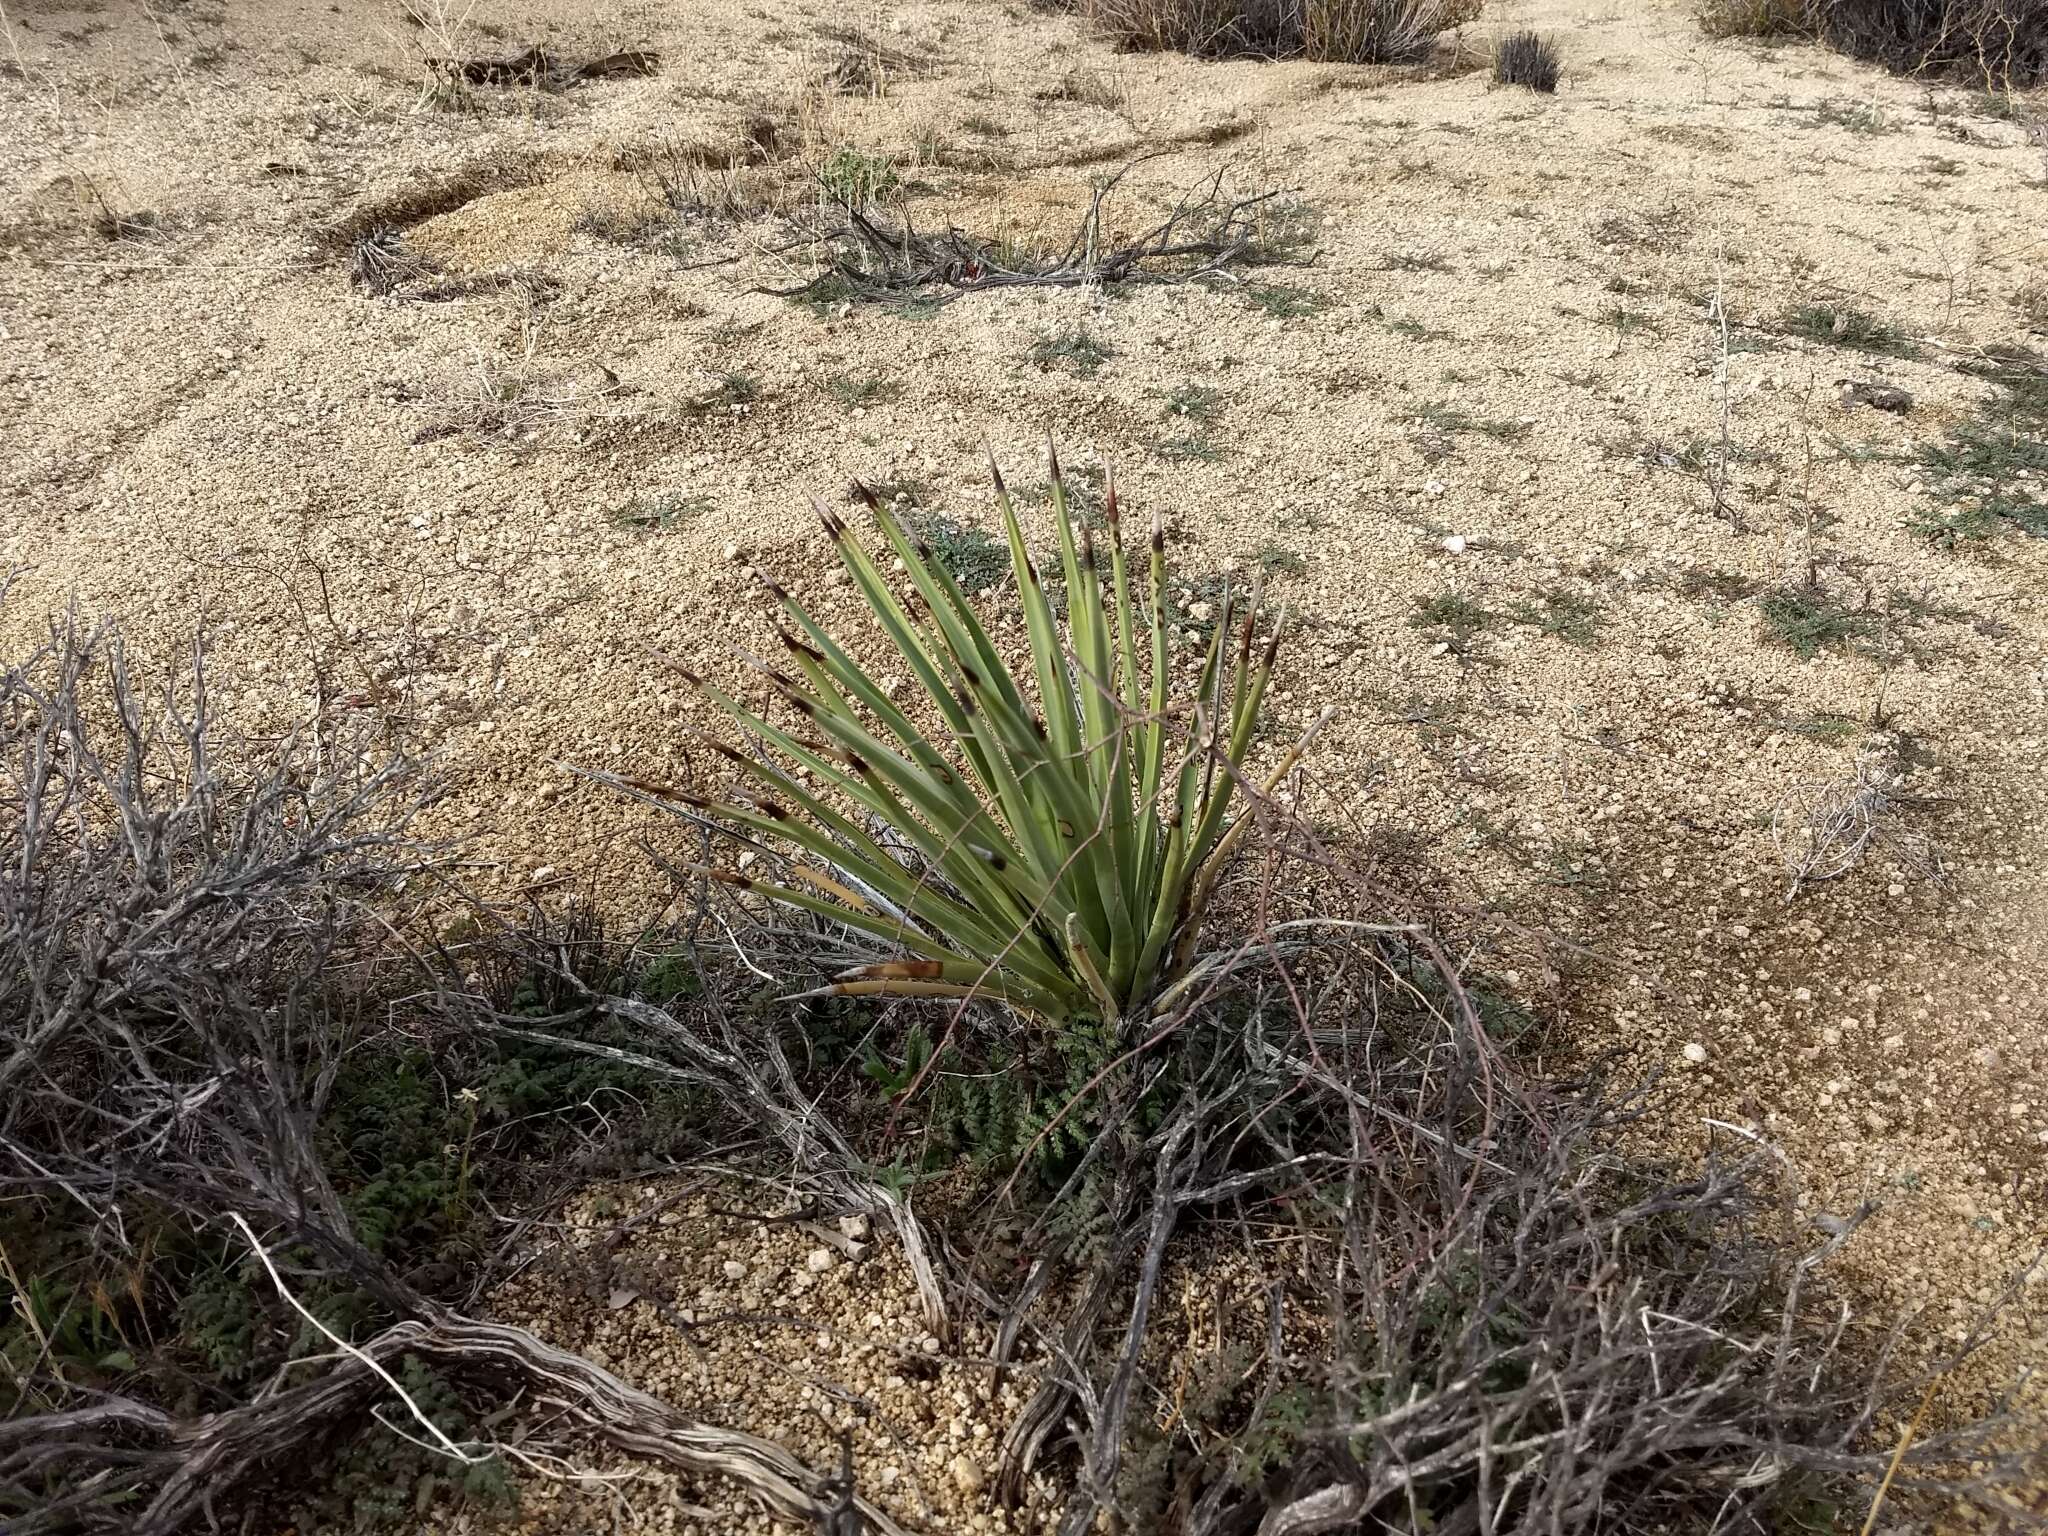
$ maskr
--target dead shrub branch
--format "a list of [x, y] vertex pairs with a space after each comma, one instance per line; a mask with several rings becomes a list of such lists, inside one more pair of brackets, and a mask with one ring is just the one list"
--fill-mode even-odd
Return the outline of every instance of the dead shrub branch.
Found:
[[758, 290], [784, 297], [877, 304], [944, 303], [972, 292], [1021, 287], [1115, 286], [1135, 282], [1183, 283], [1218, 274], [1231, 266], [1298, 258], [1307, 239], [1306, 221], [1286, 188], [1240, 198], [1225, 192], [1223, 171], [1179, 196], [1165, 215], [1137, 236], [1112, 245], [1105, 220], [1105, 201], [1139, 160], [1094, 186], [1087, 209], [1064, 247], [1040, 253], [1005, 242], [993, 242], [952, 227], [937, 233], [920, 232], [903, 204], [893, 226], [878, 209], [842, 198], [830, 201], [836, 221], [808, 232], [804, 242], [817, 254], [822, 270], [804, 283]]

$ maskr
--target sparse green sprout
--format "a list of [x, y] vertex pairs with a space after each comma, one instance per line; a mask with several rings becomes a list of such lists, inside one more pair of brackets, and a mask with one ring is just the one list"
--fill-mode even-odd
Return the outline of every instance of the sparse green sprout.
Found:
[[826, 392], [839, 404], [848, 409], [869, 407], [894, 401], [902, 395], [902, 385], [896, 381], [877, 376], [858, 376], [842, 374], [829, 376], [822, 382]]
[[1446, 434], [1477, 433], [1502, 441], [1512, 441], [1526, 435], [1530, 424], [1515, 418], [1485, 418], [1473, 416], [1462, 408], [1448, 402], [1430, 401], [1417, 408], [1416, 417], [1427, 427]]
[[1543, 634], [1558, 637], [1572, 644], [1589, 647], [1596, 643], [1598, 627], [1605, 617], [1605, 607], [1593, 598], [1559, 589], [1540, 591], [1535, 601], [1525, 601], [1516, 605], [1512, 617], [1516, 624], [1534, 628]]
[[1877, 614], [1842, 608], [1816, 587], [1784, 588], [1762, 597], [1759, 607], [1768, 635], [1804, 659], [1811, 659], [1828, 649], [1845, 649], [1868, 653], [1878, 637], [1880, 626]]
[[725, 411], [751, 404], [761, 397], [761, 388], [757, 377], [741, 371], [731, 371], [720, 374], [713, 387], [692, 398], [685, 408], [694, 415]]
[[[864, 497], [887, 549], [883, 564], [821, 503], [817, 515], [919, 698], [906, 707], [791, 594], [767, 582], [789, 621], [780, 632], [790, 671], [756, 664], [796, 723], [785, 728], [705, 679], [691, 679], [767, 750], [758, 757], [713, 743], [746, 784], [721, 800], [636, 780], [624, 783], [787, 858], [780, 881], [706, 867], [704, 875], [832, 924], [863, 957], [810, 995], [985, 999], [1062, 1026], [1090, 1019], [1110, 1026], [1164, 1012], [1228, 958], [1195, 953], [1213, 884], [1253, 822], [1230, 814], [1271, 676], [1283, 621], [1258, 643], [1256, 587], [1242, 614], [1226, 589], [1193, 699], [1170, 709], [1171, 639], [1165, 603], [1164, 524], [1154, 516], [1144, 597], [1134, 600], [1113, 479], [1104, 488], [1108, 550], [1072, 518], [1056, 455], [1051, 466], [1051, 508], [1067, 602], [1065, 639], [1000, 473], [994, 485], [1031, 656], [1032, 678], [1014, 676], [945, 559], [879, 497]], [[1298, 761], [1307, 736], [1281, 759], [1268, 785]]]
[[1083, 328], [1078, 327], [1038, 339], [1030, 349], [1029, 360], [1042, 370], [1062, 369], [1083, 378], [1092, 378], [1114, 354], [1114, 350]]
[[1190, 462], [1207, 463], [1220, 463], [1227, 455], [1227, 450], [1213, 443], [1203, 434], [1195, 433], [1183, 438], [1155, 441], [1148, 445], [1151, 452], [1163, 460], [1174, 463]]
[[1387, 329], [1408, 339], [1423, 341], [1445, 341], [1457, 339], [1456, 333], [1444, 328], [1430, 326], [1406, 317], [1386, 321]]
[[1814, 303], [1796, 307], [1783, 318], [1782, 327], [1788, 333], [1821, 343], [1855, 350], [1906, 357], [1917, 355], [1918, 349], [1910, 338], [1898, 328], [1858, 309]]
[[848, 144], [837, 149], [819, 169], [818, 180], [823, 191], [834, 200], [854, 210], [864, 209], [881, 201], [899, 188], [900, 181], [893, 162], [884, 157], [868, 155]]
[[640, 499], [622, 506], [612, 513], [613, 523], [620, 528], [644, 532], [666, 531], [702, 516], [713, 507], [712, 499], [707, 496], [670, 493]]
[[1285, 319], [1304, 318], [1321, 312], [1328, 307], [1328, 301], [1324, 296], [1303, 288], [1288, 285], [1252, 283], [1242, 290], [1251, 302], [1274, 318]]
[[1308, 560], [1295, 549], [1269, 541], [1254, 551], [1252, 559], [1262, 574], [1293, 576], [1305, 574], [1308, 569]]
[[944, 568], [965, 591], [975, 594], [1000, 583], [1010, 570], [1008, 545], [983, 529], [940, 513], [910, 518], [909, 525], [915, 535], [924, 541], [932, 560]]
[[1985, 540], [2008, 526], [2035, 537], [2048, 537], [2048, 492], [2040, 489], [2048, 471], [2048, 370], [2032, 355], [2014, 353], [1969, 369], [2001, 386], [1974, 416], [1958, 424], [1942, 439], [1924, 442], [1917, 458], [1931, 486], [1955, 504], [1944, 512], [1924, 512], [1912, 520], [1914, 531], [1948, 545]]
[[1165, 416], [1199, 422], [1213, 421], [1220, 414], [1226, 400], [1222, 392], [1210, 386], [1189, 382], [1178, 386], [1170, 392], [1154, 390], [1154, 394], [1164, 399], [1164, 412]]
[[1411, 626], [1434, 634], [1453, 652], [1463, 655], [1478, 634], [1493, 627], [1500, 617], [1493, 611], [1459, 593], [1445, 593], [1431, 598], [1419, 599], [1410, 620]]

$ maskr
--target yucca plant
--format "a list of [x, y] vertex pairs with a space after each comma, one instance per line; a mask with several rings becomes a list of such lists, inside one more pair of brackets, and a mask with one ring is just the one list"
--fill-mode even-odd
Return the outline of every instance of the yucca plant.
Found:
[[[1066, 640], [1000, 473], [990, 462], [1030, 650], [1031, 680], [1014, 676], [960, 584], [888, 505], [856, 486], [908, 583], [901, 593], [840, 517], [820, 503], [816, 511], [861, 596], [930, 706], [916, 719], [789, 592], [767, 582], [791, 624], [779, 630], [796, 674], [759, 666], [796, 723], [786, 729], [701, 678], [690, 678], [768, 750], [764, 761], [714, 742], [747, 784], [722, 800], [629, 780], [736, 833], [792, 852], [780, 883], [706, 866], [702, 874], [847, 928], [890, 957], [843, 970], [815, 994], [985, 998], [1055, 1023], [1089, 1016], [1112, 1024], [1162, 1010], [1217, 963], [1194, 952], [1214, 882], [1250, 823], [1229, 815], [1271, 675], [1283, 620], [1256, 649], [1257, 590], [1236, 625], [1226, 590], [1193, 700], [1172, 709], [1162, 524], [1153, 518], [1145, 609], [1134, 605], [1113, 475], [1104, 490], [1109, 552], [1106, 580], [1092, 530], [1075, 522], [1055, 451], [1050, 499], [1066, 593]], [[1307, 736], [1284, 756], [1268, 787], [1297, 762]]]

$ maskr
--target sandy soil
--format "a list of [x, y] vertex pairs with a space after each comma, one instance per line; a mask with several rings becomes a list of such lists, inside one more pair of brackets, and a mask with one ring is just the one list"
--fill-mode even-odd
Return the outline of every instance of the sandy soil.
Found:
[[[1555, 100], [1492, 88], [1483, 70], [1411, 72], [1115, 54], [1071, 20], [985, 0], [874, 7], [487, 4], [471, 12], [463, 50], [659, 48], [656, 76], [429, 100], [422, 58], [444, 46], [389, 4], [11, 4], [0, 83], [0, 564], [27, 567], [0, 615], [10, 653], [74, 595], [169, 665], [203, 633], [227, 710], [259, 733], [372, 711], [397, 745], [443, 754], [456, 788], [443, 825], [471, 832], [502, 883], [588, 889], [636, 916], [660, 896], [635, 843], [646, 821], [571, 768], [692, 776], [687, 727], [717, 724], [646, 646], [735, 677], [729, 645], [773, 645], [752, 565], [849, 621], [806, 502], [857, 474], [910, 486], [919, 506], [990, 527], [981, 441], [1028, 485], [1048, 432], [1083, 473], [1110, 461], [1138, 514], [1163, 505], [1186, 582], [1236, 561], [1305, 615], [1279, 691], [1281, 730], [1339, 706], [1309, 765], [1312, 812], [1407, 838], [1474, 908], [1508, 915], [1490, 963], [1560, 1017], [1560, 1051], [1616, 1048], [1675, 1075], [1693, 1120], [1762, 1129], [1796, 1160], [1816, 1213], [1883, 1202], [1843, 1269], [1870, 1309], [1926, 1305], [1932, 1332], [1957, 1334], [2047, 1240], [2048, 979], [2048, 548], [2016, 537], [1949, 551], [1910, 531], [1930, 494], [1894, 455], [1965, 420], [1987, 393], [1955, 360], [2026, 336], [2015, 294], [2048, 278], [2042, 152], [1971, 93], [1899, 82], [1817, 50], [1707, 42], [1669, 0], [1494, 3], [1470, 40], [1533, 23], [1559, 37], [1567, 78]], [[1293, 188], [1316, 216], [1313, 264], [1258, 271], [1243, 286], [972, 294], [928, 317], [812, 310], [754, 290], [810, 276], [767, 219], [658, 228], [648, 166], [729, 154], [751, 193], [799, 199], [807, 172], [846, 143], [894, 159], [924, 221], [1063, 242], [1097, 179], [1151, 147], [1109, 208], [1123, 230], [1219, 169], [1234, 189]], [[1857, 870], [1790, 901], [1771, 816], [1878, 752], [1913, 796]], [[1768, 633], [1761, 595], [1811, 576], [1876, 638], [1803, 661]], [[333, 236], [392, 224], [440, 268], [439, 302], [365, 293]], [[1809, 301], [1866, 309], [1923, 341], [1915, 361], [1782, 335], [1778, 317]], [[2048, 1355], [2042, 1286], [2024, 1288], [1982, 1379]], [[1687, 451], [1722, 434], [1716, 291], [1734, 323], [1726, 365], [1730, 519]], [[1114, 352], [1092, 378], [1032, 361], [1033, 344], [1082, 327]], [[1413, 622], [1418, 603], [1454, 594], [1495, 615], [1469, 642]], [[1840, 402], [1843, 378], [1901, 385], [1916, 401], [1904, 418]], [[850, 25], [880, 93], [831, 89]], [[1212, 421], [1172, 417], [1168, 398], [1189, 384], [1214, 391]]]

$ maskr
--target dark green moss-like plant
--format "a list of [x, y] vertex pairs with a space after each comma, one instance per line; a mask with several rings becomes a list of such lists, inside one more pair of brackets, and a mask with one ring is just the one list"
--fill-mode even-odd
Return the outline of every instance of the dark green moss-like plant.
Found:
[[1029, 643], [1030, 679], [1015, 675], [952, 573], [882, 500], [864, 498], [902, 575], [893, 581], [832, 510], [816, 508], [857, 590], [917, 685], [921, 704], [906, 710], [797, 599], [770, 583], [792, 626], [781, 637], [798, 675], [762, 668], [800, 725], [787, 730], [700, 678], [702, 689], [780, 762], [718, 748], [751, 784], [723, 800], [630, 781], [749, 838], [794, 851], [780, 883], [710, 868], [708, 876], [841, 926], [889, 957], [843, 970], [816, 994], [986, 998], [1049, 1021], [1121, 1020], [1164, 1008], [1221, 961], [1194, 953], [1213, 883], [1250, 823], [1229, 815], [1273, 667], [1280, 627], [1258, 647], [1256, 591], [1236, 628], [1227, 591], [1190, 708], [1171, 710], [1163, 525], [1153, 520], [1145, 605], [1134, 601], [1113, 477], [1106, 486], [1107, 569], [1090, 528], [1070, 516], [1068, 490], [1054, 455], [1050, 498], [1066, 600], [1066, 638], [999, 472], [995, 486]]

